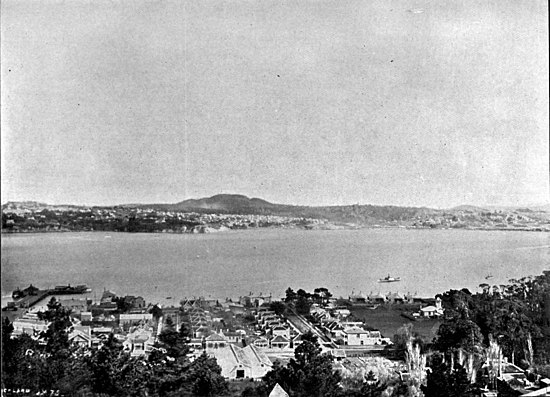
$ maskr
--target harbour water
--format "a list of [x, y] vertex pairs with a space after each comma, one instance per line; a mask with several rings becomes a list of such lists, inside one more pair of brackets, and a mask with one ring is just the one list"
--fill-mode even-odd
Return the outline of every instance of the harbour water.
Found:
[[[363, 293], [396, 291], [427, 296], [453, 288], [467, 288], [476, 292], [480, 283], [502, 284], [513, 278], [539, 274], [550, 267], [550, 233], [493, 231], [377, 229], [316, 231], [273, 229], [257, 229], [200, 235], [106, 233], [102, 232], [26, 234], [2, 235], [1, 284], [2, 296], [7, 297], [16, 287], [27, 287], [30, 283], [43, 289], [65, 284], [86, 284], [93, 289], [92, 296], [100, 297], [104, 287], [121, 295], [141, 295], [149, 301], [164, 304], [177, 304], [181, 298], [199, 296], [220, 298], [261, 293], [280, 297], [288, 287], [312, 290], [317, 287], [326, 287], [336, 296], [346, 296], [353, 291]], [[401, 278], [400, 282], [384, 284], [377, 281], [389, 274]]]

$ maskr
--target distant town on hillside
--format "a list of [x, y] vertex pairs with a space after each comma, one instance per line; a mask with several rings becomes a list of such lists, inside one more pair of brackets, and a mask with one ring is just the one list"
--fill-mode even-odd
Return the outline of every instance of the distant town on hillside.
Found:
[[177, 233], [205, 233], [236, 229], [268, 227], [278, 227], [312, 229], [325, 229], [379, 227], [498, 230], [550, 231], [550, 207], [494, 207], [484, 208], [466, 205], [447, 209], [435, 209], [423, 207], [380, 206], [374, 205], [300, 206], [271, 203], [262, 199], [233, 194], [221, 194], [207, 198], [186, 200], [175, 204], [126, 204], [109, 206], [53, 205], [31, 201], [11, 202], [2, 205], [2, 233], [29, 232], [78, 231], [164, 232]]

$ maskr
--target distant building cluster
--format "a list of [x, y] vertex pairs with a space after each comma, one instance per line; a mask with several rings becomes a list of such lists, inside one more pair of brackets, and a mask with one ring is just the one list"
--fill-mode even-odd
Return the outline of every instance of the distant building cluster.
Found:
[[38, 203], [8, 203], [2, 207], [2, 228], [4, 232], [55, 231], [108, 231], [141, 232], [186, 233], [207, 233], [233, 229], [243, 229], [263, 227], [297, 227], [310, 228], [325, 224], [325, 220], [309, 218], [266, 215], [213, 214], [190, 212], [165, 211], [148, 208], [111, 207], [107, 208], [95, 207], [60, 206], [50, 206]]

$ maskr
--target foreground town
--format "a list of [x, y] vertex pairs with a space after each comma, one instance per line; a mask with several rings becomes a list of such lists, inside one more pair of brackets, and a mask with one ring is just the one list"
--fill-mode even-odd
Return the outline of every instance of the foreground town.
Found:
[[548, 396], [550, 384], [550, 271], [542, 275], [513, 281], [507, 286], [482, 285], [476, 294], [464, 289], [447, 291], [434, 297], [395, 293], [365, 295], [353, 292], [347, 297], [336, 298], [324, 287], [310, 292], [288, 288], [282, 300], [260, 293], [223, 300], [200, 297], [177, 299], [172, 306], [153, 304], [138, 296], [118, 295], [108, 290], [98, 291], [100, 298], [90, 299], [90, 291], [84, 286], [61, 286], [44, 291], [32, 285], [13, 292], [14, 300], [2, 309], [2, 395], [37, 395], [41, 393], [60, 395], [118, 395], [323, 396]]

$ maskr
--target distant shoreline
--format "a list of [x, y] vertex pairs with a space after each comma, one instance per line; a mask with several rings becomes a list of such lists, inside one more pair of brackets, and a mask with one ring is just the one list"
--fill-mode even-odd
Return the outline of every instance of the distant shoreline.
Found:
[[470, 231], [501, 231], [506, 232], [510, 231], [519, 232], [550, 232], [550, 229], [544, 228], [499, 228], [467, 227], [453, 228], [448, 227], [444, 228], [430, 227], [396, 226], [351, 226], [335, 225], [332, 227], [328, 226], [312, 228], [296, 226], [290, 227], [264, 227], [241, 229], [227, 229], [205, 232], [193, 233], [174, 231], [137, 231], [135, 232], [104, 230], [19, 230], [15, 231], [2, 229], [0, 234], [4, 235], [17, 234], [40, 234], [85, 233], [147, 234], [162, 235], [166, 234], [171, 235], [215, 234], [220, 233], [225, 233], [237, 231], [244, 231], [273, 230], [293, 230], [316, 231], [358, 230], [398, 229], [411, 230], [444, 230], [453, 231], [457, 230]]

